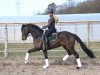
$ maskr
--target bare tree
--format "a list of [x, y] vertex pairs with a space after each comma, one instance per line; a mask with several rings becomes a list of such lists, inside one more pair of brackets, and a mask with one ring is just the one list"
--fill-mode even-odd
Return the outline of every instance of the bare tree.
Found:
[[[75, 0], [66, 0], [66, 2], [64, 4], [60, 5], [58, 5], [58, 6], [54, 3], [48, 5], [48, 9], [52, 9], [57, 12], [54, 13], [56, 14], [74, 14], [81, 13], [79, 14], [84, 13], [100, 13], [100, 0], [89, 0], [82, 2], [81, 2], [77, 4], [76, 4]], [[47, 11], [46, 9], [45, 12]]]
[[76, 4], [75, 0], [67, 0], [68, 2], [68, 6], [71, 7], [75, 6], [75, 2]]
[[57, 5], [55, 3], [51, 3], [50, 5], [49, 3], [47, 10], [52, 9], [55, 13]]

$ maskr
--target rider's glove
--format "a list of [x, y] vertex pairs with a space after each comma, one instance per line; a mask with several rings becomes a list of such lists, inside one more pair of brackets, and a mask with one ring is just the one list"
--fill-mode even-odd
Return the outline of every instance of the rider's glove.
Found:
[[47, 26], [43, 26], [42, 29], [48, 28], [47, 27]]

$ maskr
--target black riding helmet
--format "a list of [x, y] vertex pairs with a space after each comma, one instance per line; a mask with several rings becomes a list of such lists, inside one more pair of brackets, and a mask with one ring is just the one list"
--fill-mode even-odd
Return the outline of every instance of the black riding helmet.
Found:
[[53, 14], [53, 10], [51, 9], [49, 9], [47, 13], [49, 14], [49, 13]]

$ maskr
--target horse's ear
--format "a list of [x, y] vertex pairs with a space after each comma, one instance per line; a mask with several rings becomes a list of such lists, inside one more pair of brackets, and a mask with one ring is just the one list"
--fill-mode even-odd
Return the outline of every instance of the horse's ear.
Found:
[[23, 24], [22, 24], [21, 30], [27, 25]]

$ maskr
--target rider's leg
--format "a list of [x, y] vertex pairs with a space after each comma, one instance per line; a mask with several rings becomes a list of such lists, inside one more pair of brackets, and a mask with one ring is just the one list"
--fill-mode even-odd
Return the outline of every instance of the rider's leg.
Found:
[[44, 42], [44, 50], [47, 50], [48, 48], [49, 42], [48, 38], [49, 39], [50, 34], [49, 30], [47, 31], [46, 31], [43, 38]]
[[47, 50], [48, 46], [48, 41], [47, 34], [45, 32], [43, 39], [44, 41], [43, 50]]
[[55, 33], [55, 29], [50, 29], [46, 31], [43, 38], [44, 42], [44, 46], [45, 44], [44, 49], [45, 50], [47, 50], [49, 45], [49, 36], [51, 36], [54, 31]]

